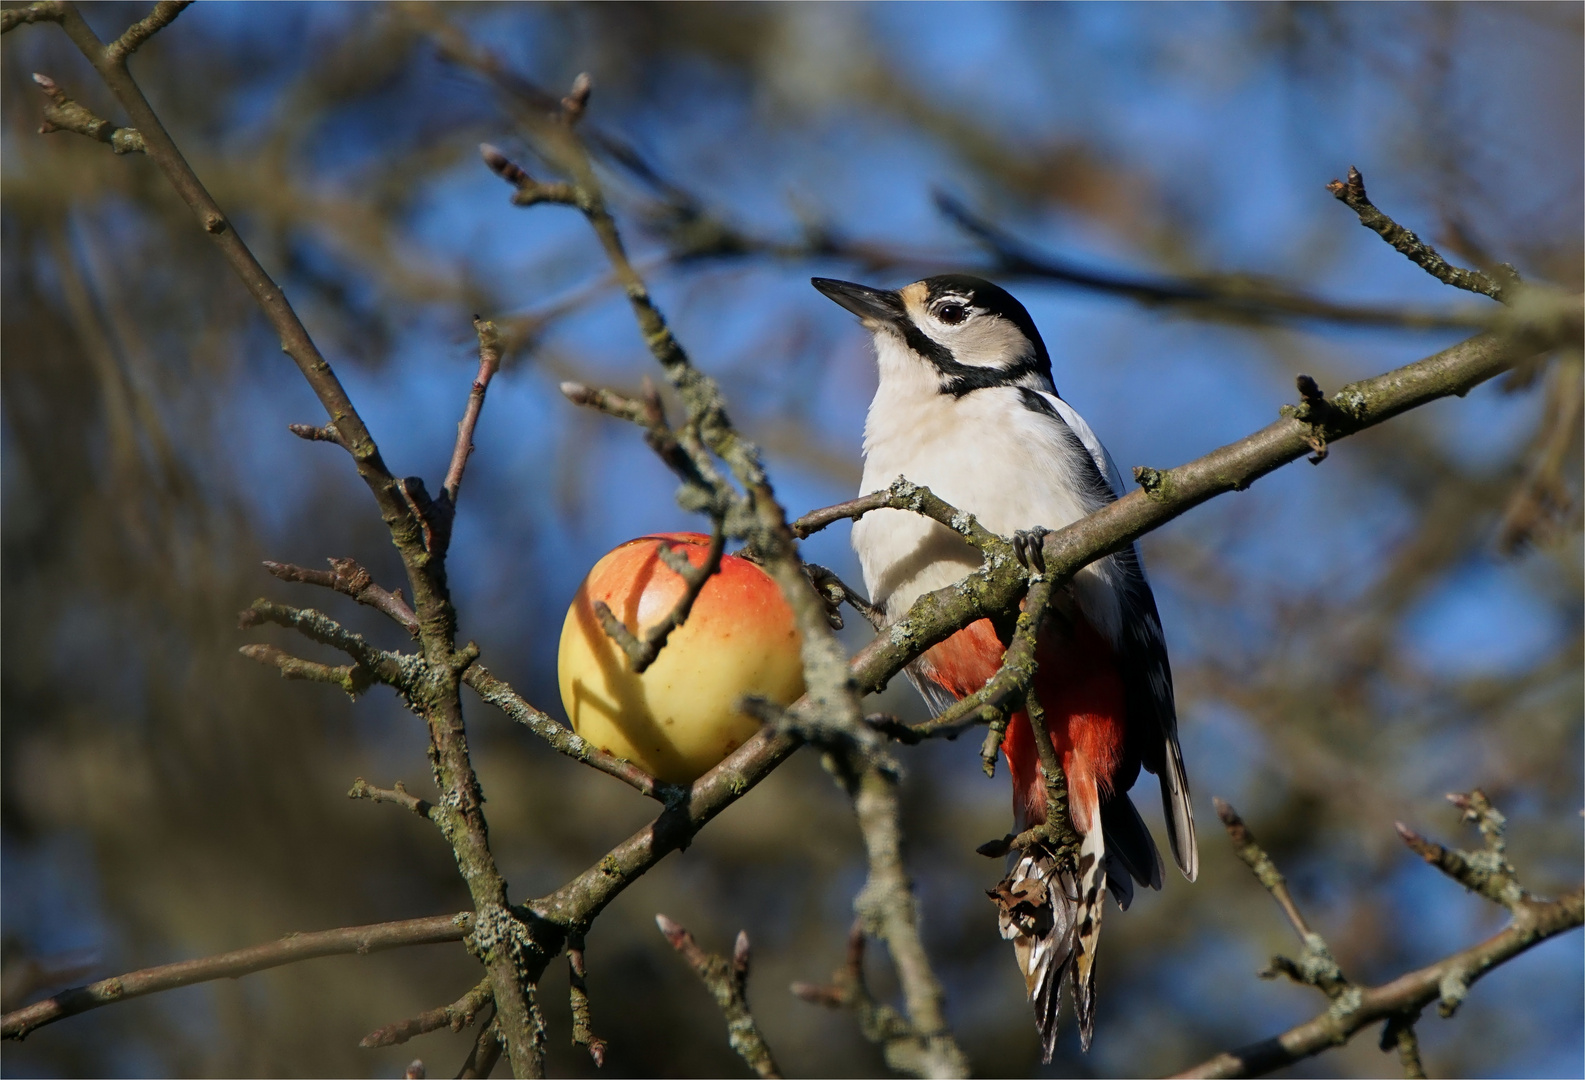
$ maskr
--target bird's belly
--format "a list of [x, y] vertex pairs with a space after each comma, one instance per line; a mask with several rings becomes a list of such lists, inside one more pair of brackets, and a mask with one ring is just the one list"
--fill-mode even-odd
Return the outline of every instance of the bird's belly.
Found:
[[[1003, 536], [1038, 526], [1057, 530], [1083, 518], [1089, 511], [1077, 486], [1064, 474], [1059, 449], [1028, 438], [1016, 423], [980, 427], [973, 439], [910, 440], [901, 454], [884, 445], [870, 445], [860, 491], [866, 493], [883, 489], [899, 476], [924, 486], [955, 507], [973, 514], [984, 527]], [[955, 584], [982, 564], [980, 553], [949, 528], [910, 511], [882, 510], [867, 514], [854, 525], [852, 538], [872, 601], [883, 607], [889, 620], [900, 618], [921, 595]], [[1081, 569], [1072, 582], [1079, 607], [1106, 639], [1115, 642], [1122, 623], [1108, 559]]]

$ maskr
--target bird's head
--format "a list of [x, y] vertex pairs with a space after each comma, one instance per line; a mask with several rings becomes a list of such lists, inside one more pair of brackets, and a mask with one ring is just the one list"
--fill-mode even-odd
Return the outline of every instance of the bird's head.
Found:
[[882, 290], [834, 279], [812, 278], [813, 287], [860, 318], [882, 346], [889, 337], [904, 346], [910, 360], [934, 369], [942, 392], [960, 396], [977, 389], [996, 386], [1022, 386], [1034, 389], [1051, 388], [1050, 360], [1041, 336], [1023, 305], [1003, 288], [971, 275], [948, 274], [917, 281], [898, 290]]

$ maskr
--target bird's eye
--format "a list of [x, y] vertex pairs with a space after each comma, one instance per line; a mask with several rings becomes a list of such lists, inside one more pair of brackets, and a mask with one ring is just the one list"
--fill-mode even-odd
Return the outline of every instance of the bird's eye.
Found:
[[948, 303], [942, 305], [936, 310], [935, 315], [938, 320], [949, 325], [956, 325], [962, 323], [968, 316], [968, 311], [965, 305], [958, 303]]

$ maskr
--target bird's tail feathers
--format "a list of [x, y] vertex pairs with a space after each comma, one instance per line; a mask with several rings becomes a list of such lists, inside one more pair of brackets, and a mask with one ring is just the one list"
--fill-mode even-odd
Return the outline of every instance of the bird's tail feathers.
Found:
[[1043, 845], [1017, 852], [1008, 875], [988, 894], [998, 906], [1000, 935], [1011, 942], [1035, 1012], [1043, 1062], [1050, 1063], [1055, 1048], [1059, 1002], [1063, 983], [1069, 981], [1083, 1050], [1088, 1050], [1093, 1033], [1095, 972], [1094, 963], [1108, 876], [1105, 845], [1101, 829], [1095, 828], [1082, 840], [1077, 867], [1063, 867], [1056, 856]]
[[988, 894], [998, 906], [1000, 935], [1011, 942], [1034, 1009], [1044, 1063], [1050, 1063], [1055, 1047], [1060, 991], [1071, 969], [1075, 952], [1079, 894], [1073, 871], [1061, 869], [1055, 856], [1041, 845], [1017, 853], [1007, 876]]
[[1095, 959], [1098, 946], [1107, 880], [1107, 864], [1104, 832], [1097, 821], [1095, 827], [1085, 834], [1080, 849], [1077, 876], [1079, 888], [1076, 909], [1077, 924], [1074, 937], [1074, 1001], [1082, 1049], [1088, 1051], [1093, 1034], [1094, 1012]]
[[1171, 732], [1166, 744], [1166, 757], [1160, 779], [1163, 802], [1171, 849], [1175, 859], [1187, 880], [1196, 881], [1198, 871], [1198, 854], [1191, 795], [1180, 748], [1176, 733]]

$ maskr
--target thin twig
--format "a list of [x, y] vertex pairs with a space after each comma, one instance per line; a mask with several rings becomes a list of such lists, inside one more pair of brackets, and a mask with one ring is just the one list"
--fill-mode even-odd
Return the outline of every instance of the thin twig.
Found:
[[332, 424], [319, 426], [303, 423], [293, 423], [288, 425], [288, 430], [294, 435], [306, 441], [317, 441], [330, 442], [345, 448], [345, 443], [338, 429]]
[[323, 571], [269, 561], [263, 563], [266, 570], [274, 576], [285, 581], [306, 583], [332, 589], [383, 612], [415, 636], [419, 629], [417, 617], [403, 598], [400, 589], [388, 591], [376, 584], [368, 571], [352, 558], [329, 558], [331, 570]]
[[1401, 822], [1395, 823], [1398, 832], [1407, 845], [1429, 863], [1470, 890], [1478, 893], [1512, 911], [1522, 905], [1529, 895], [1519, 882], [1513, 867], [1506, 857], [1504, 833], [1505, 819], [1492, 805], [1481, 790], [1477, 789], [1468, 794], [1448, 794], [1447, 799], [1462, 811], [1465, 820], [1480, 829], [1487, 849], [1479, 853], [1450, 849], [1424, 838]]
[[421, 817], [431, 818], [434, 807], [431, 803], [409, 793], [401, 781], [397, 781], [392, 789], [382, 789], [369, 784], [363, 777], [357, 777], [348, 792], [348, 798], [391, 803], [398, 805]]
[[452, 506], [456, 504], [463, 474], [469, 457], [474, 450], [473, 437], [489, 384], [501, 363], [501, 346], [499, 333], [494, 323], [475, 316], [474, 325], [479, 343], [479, 369], [471, 388], [464, 415], [458, 426], [458, 436], [443, 487], [446, 496]]
[[569, 933], [567, 947], [569, 970], [570, 1003], [573, 1020], [572, 1042], [576, 1045], [585, 1046], [596, 1068], [603, 1068], [607, 1049], [607, 1042], [594, 1033], [592, 1027], [592, 1012], [586, 982], [586, 969], [584, 955], [584, 939], [581, 933]]
[[0, 34], [7, 33], [19, 26], [42, 21], [59, 22], [63, 15], [63, 4], [58, 0], [36, 0], [32, 3], [0, 10]]
[[1417, 1010], [1410, 1014], [1391, 1017], [1384, 1025], [1379, 1044], [1382, 1052], [1397, 1051], [1405, 1080], [1425, 1080], [1426, 1076], [1420, 1053], [1419, 1042], [1415, 1026], [1420, 1014]]
[[1213, 797], [1213, 804], [1231, 839], [1235, 852], [1279, 904], [1301, 940], [1307, 939], [1312, 932], [1289, 892], [1285, 879], [1267, 854], [1255, 842], [1253, 835], [1232, 806], [1219, 797]]
[[812, 586], [828, 605], [828, 617], [834, 629], [843, 629], [843, 623], [839, 605], [845, 603], [854, 609], [876, 630], [882, 629], [886, 622], [884, 611], [873, 605], [855, 589], [848, 585], [833, 571], [821, 565], [805, 562], [804, 568]]
[[245, 630], [267, 622], [296, 630], [311, 640], [337, 649], [351, 656], [359, 665], [381, 681], [400, 687], [409, 683], [405, 657], [373, 647], [363, 636], [348, 630], [339, 623], [318, 611], [277, 604], [261, 598], [239, 614], [239, 626]]
[[694, 496], [691, 500], [717, 512], [725, 511], [725, 507], [717, 505], [715, 487], [718, 480], [716, 471], [707, 458], [697, 447], [684, 445], [667, 423], [659, 394], [650, 379], [645, 376], [641, 398], [631, 398], [604, 388], [594, 388], [572, 381], [563, 381], [558, 388], [569, 401], [636, 424], [644, 428], [646, 443], [678, 477]]
[[0, 1037], [17, 1040], [40, 1027], [60, 1019], [112, 1003], [165, 990], [223, 978], [236, 978], [261, 970], [325, 956], [366, 953], [404, 946], [459, 941], [474, 930], [474, 913], [462, 913], [289, 935], [273, 942], [206, 957], [135, 971], [62, 992], [5, 1015], [0, 1021]]
[[1384, 1050], [1397, 1048], [1406, 1076], [1423, 1075], [1414, 1025], [1424, 1007], [1437, 1000], [1440, 1016], [1452, 1016], [1474, 982], [1485, 973], [1536, 944], [1585, 923], [1585, 891], [1578, 890], [1555, 901], [1537, 900], [1521, 890], [1503, 854], [1502, 817], [1480, 791], [1448, 797], [1485, 836], [1488, 860], [1456, 852], [1461, 858], [1446, 865], [1446, 849], [1429, 844], [1399, 824], [1398, 829], [1412, 847], [1467, 887], [1478, 888], [1477, 879], [1469, 878], [1470, 863], [1492, 862], [1487, 878], [1501, 878], [1518, 896], [1505, 887], [1486, 894], [1512, 911], [1511, 925], [1489, 940], [1377, 988], [1360, 988], [1344, 979], [1319, 936], [1310, 931], [1287, 895], [1281, 876], [1234, 812], [1219, 799], [1216, 806], [1242, 858], [1281, 903], [1306, 944], [1306, 962], [1274, 964], [1283, 973], [1324, 990], [1333, 1003], [1325, 1013], [1278, 1036], [1218, 1056], [1177, 1075], [1181, 1077], [1240, 1077], [1261, 1075], [1347, 1042], [1359, 1029], [1386, 1020], [1380, 1046]]
[[41, 135], [60, 131], [70, 131], [109, 145], [116, 154], [145, 153], [146, 149], [141, 135], [136, 129], [118, 127], [113, 123], [98, 116], [86, 107], [68, 97], [50, 77], [37, 73], [31, 77], [51, 101], [43, 110], [44, 123], [37, 129]]
[[832, 1009], [851, 1009], [865, 1038], [880, 1047], [888, 1065], [897, 1070], [918, 1073], [926, 1056], [926, 1048], [913, 1024], [897, 1010], [874, 999], [864, 975], [864, 957], [866, 942], [864, 920], [860, 917], [850, 927], [844, 962], [833, 974], [831, 983], [825, 985], [796, 982], [789, 987], [792, 993], [806, 1002]]
[[906, 510], [925, 516], [949, 528], [988, 556], [1012, 554], [1010, 542], [984, 528], [973, 515], [960, 510], [936, 496], [928, 487], [915, 484], [900, 476], [886, 488], [845, 502], [810, 512], [790, 523], [789, 527], [796, 537], [803, 539], [839, 520], [859, 518], [870, 512], [881, 509]]
[[887, 1064], [920, 1077], [968, 1077], [969, 1064], [946, 1022], [944, 992], [932, 969], [919, 932], [920, 911], [902, 852], [903, 839], [895, 775], [871, 765], [850, 786], [856, 816], [864, 839], [869, 870], [867, 879], [853, 905], [868, 932], [885, 940], [894, 963], [904, 998], [911, 1038], [885, 1043]]
[[107, 60], [114, 64], [124, 64], [127, 58], [158, 32], [172, 22], [194, 0], [160, 0], [149, 15], [128, 27], [116, 41], [109, 44], [105, 49]]
[[377, 1029], [364, 1037], [358, 1045], [363, 1048], [380, 1048], [404, 1043], [414, 1037], [446, 1027], [457, 1032], [472, 1024], [475, 1018], [493, 999], [490, 981], [486, 978], [453, 1003]]
[[[1367, 195], [1362, 175], [1357, 168], [1350, 166], [1346, 182], [1334, 179], [1327, 184], [1327, 190], [1357, 213], [1361, 224], [1375, 232], [1397, 250], [1434, 277], [1453, 287], [1487, 296], [1500, 302], [1508, 302], [1505, 286], [1483, 272], [1463, 269], [1452, 265], [1413, 232], [1399, 224], [1372, 204]], [[1517, 275], [1507, 268], [1510, 281], [1517, 281]]]
[[[296, 364], [343, 435], [345, 444], [387, 515], [406, 516], [377, 447], [339, 381], [279, 289], [229, 223], [224, 213], [191, 169], [126, 68], [126, 51], [115, 52], [103, 43], [72, 6], [62, 4], [59, 18], [64, 30], [105, 81], [144, 139], [148, 156], [159, 167], [238, 274], [282, 340], [283, 348]], [[136, 36], [130, 44], [140, 44], [143, 38]]]
[[464, 673], [463, 682], [475, 690], [482, 699], [500, 709], [511, 719], [525, 726], [559, 752], [620, 780], [646, 796], [669, 805], [688, 796], [688, 787], [660, 781], [626, 759], [616, 757], [600, 749], [525, 701], [507, 684], [496, 677], [482, 664], [474, 663]]
[[1353, 984], [1346, 978], [1324, 939], [1307, 925], [1289, 891], [1285, 879], [1270, 858], [1256, 842], [1252, 833], [1234, 809], [1222, 799], [1213, 797], [1213, 804], [1233, 843], [1235, 852], [1279, 904], [1304, 945], [1302, 960], [1295, 962], [1281, 956], [1273, 957], [1269, 969], [1262, 974], [1267, 977], [1283, 974], [1298, 982], [1317, 987], [1334, 1000], [1352, 989]]
[[250, 644], [239, 647], [240, 654], [256, 661], [277, 667], [282, 677], [287, 679], [313, 681], [336, 685], [351, 697], [357, 697], [377, 681], [373, 672], [360, 664], [333, 666], [294, 656], [275, 646], [266, 644]]
[[690, 932], [662, 914], [656, 914], [656, 924], [673, 948], [683, 956], [714, 997], [728, 1024], [729, 1044], [760, 1078], [776, 1078], [782, 1075], [754, 1019], [746, 999], [746, 986], [750, 963], [750, 945], [746, 931], [739, 931], [731, 961], [704, 951], [697, 943]]
[[[458, 1080], [483, 1078], [488, 1077], [501, 1057], [503, 1048], [498, 1019], [493, 1018], [483, 1025], [467, 1058], [457, 1074]], [[492, 1001], [491, 1012], [495, 1011]]]
[[712, 533], [704, 562], [692, 564], [683, 545], [672, 546], [662, 541], [656, 556], [684, 581], [684, 591], [667, 614], [639, 636], [628, 630], [603, 601], [594, 601], [594, 613], [605, 632], [626, 653], [632, 672], [642, 674], [657, 660], [671, 634], [684, 624], [695, 602], [710, 578], [719, 570], [726, 540], [722, 521], [718, 518], [712, 520]]

